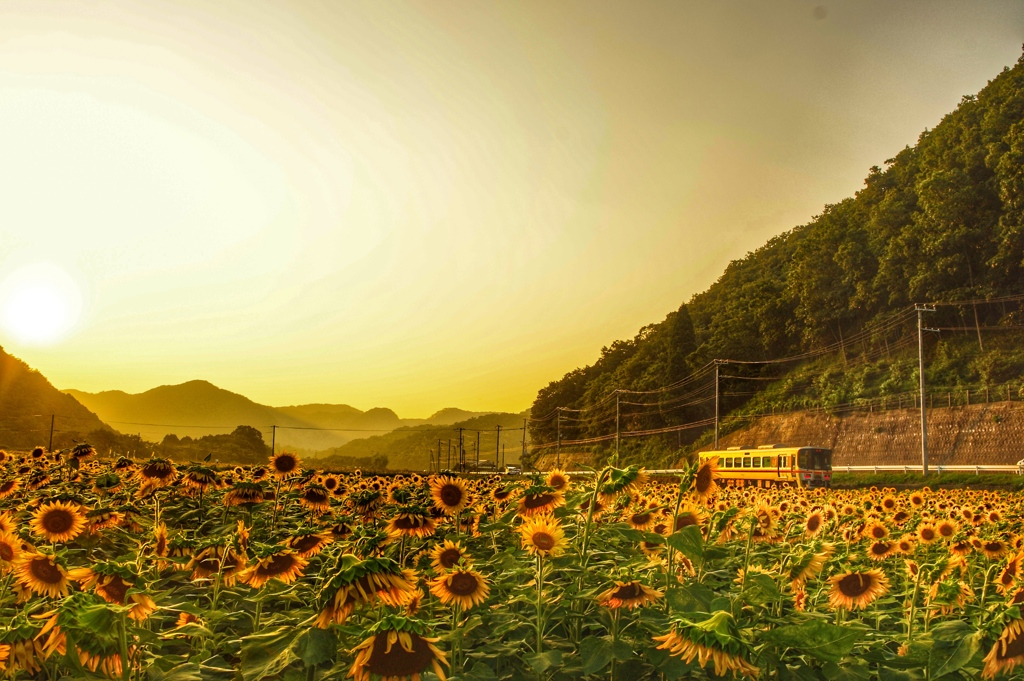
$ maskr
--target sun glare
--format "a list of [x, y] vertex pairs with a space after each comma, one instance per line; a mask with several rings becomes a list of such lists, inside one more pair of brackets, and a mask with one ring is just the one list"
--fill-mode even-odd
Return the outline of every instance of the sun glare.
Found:
[[48, 263], [38, 263], [20, 268], [4, 278], [0, 286], [0, 322], [5, 332], [17, 341], [31, 345], [45, 345], [54, 343], [71, 330], [80, 316], [82, 303], [80, 290], [74, 280], [61, 267]]

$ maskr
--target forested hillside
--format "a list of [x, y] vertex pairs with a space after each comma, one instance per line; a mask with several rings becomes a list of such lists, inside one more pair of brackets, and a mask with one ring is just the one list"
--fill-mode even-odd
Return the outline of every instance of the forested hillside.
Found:
[[[862, 190], [731, 264], [709, 289], [694, 296], [660, 322], [645, 327], [632, 339], [613, 342], [593, 365], [571, 371], [540, 391], [532, 407], [531, 438], [538, 443], [591, 438], [605, 436], [615, 428], [616, 389], [636, 392], [618, 394], [621, 428], [636, 431], [699, 422], [714, 415], [713, 359], [728, 359], [760, 364], [730, 364], [720, 398], [722, 412], [832, 404], [911, 390], [917, 378], [914, 303], [979, 300], [995, 302], [942, 307], [926, 321], [944, 331], [928, 337], [926, 378], [944, 385], [994, 384], [1020, 378], [1024, 364], [1019, 338], [1011, 330], [1024, 323], [1017, 295], [1024, 292], [1024, 58], [1005, 70], [975, 96], [964, 96], [958, 108], [883, 165], [870, 168]], [[706, 425], [655, 437], [632, 438], [622, 444], [627, 456], [654, 460], [708, 435]], [[760, 363], [804, 355], [807, 362]], [[608, 451], [608, 440], [591, 445]]]

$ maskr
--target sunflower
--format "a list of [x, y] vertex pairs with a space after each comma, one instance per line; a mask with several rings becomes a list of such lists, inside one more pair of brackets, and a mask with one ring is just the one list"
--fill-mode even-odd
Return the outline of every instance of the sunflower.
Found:
[[1022, 564], [1022, 559], [1024, 559], [1024, 554], [1017, 554], [1008, 559], [1007, 563], [1002, 570], [996, 580], [998, 588], [1004, 593], [1008, 592], [1014, 585], [1020, 576]]
[[935, 526], [929, 523], [926, 523], [919, 526], [917, 530], [917, 536], [921, 543], [926, 544], [932, 544], [938, 537]]
[[139, 469], [139, 474], [142, 478], [144, 482], [143, 486], [153, 489], [169, 485], [174, 481], [177, 475], [176, 469], [170, 461], [158, 458], [153, 458]]
[[517, 512], [519, 516], [526, 518], [553, 513], [554, 509], [563, 506], [565, 502], [564, 496], [556, 491], [551, 487], [544, 485], [537, 485], [525, 490], [519, 501]]
[[864, 608], [877, 598], [888, 592], [889, 582], [882, 570], [875, 569], [859, 572], [853, 571], [833, 576], [828, 580], [832, 585], [829, 595], [830, 607], [834, 609], [844, 608], [852, 610]]
[[974, 600], [974, 592], [968, 584], [962, 581], [940, 581], [933, 583], [928, 596], [928, 604], [938, 609], [941, 615], [947, 616], [956, 611], [963, 608], [965, 604]]
[[865, 538], [878, 541], [886, 538], [889, 533], [887, 528], [881, 523], [877, 521], [873, 521], [866, 524], [862, 533]]
[[690, 525], [701, 526], [706, 519], [704, 513], [700, 507], [691, 505], [684, 505], [676, 516], [672, 525], [672, 533], [677, 532]]
[[46, 504], [41, 507], [33, 514], [30, 526], [33, 534], [49, 543], [58, 543], [70, 541], [76, 537], [84, 530], [87, 520], [76, 505], [58, 501]]
[[431, 565], [436, 571], [441, 572], [452, 569], [461, 562], [465, 565], [471, 564], [471, 558], [460, 542], [455, 542], [446, 539], [444, 542], [437, 545], [430, 551]]
[[435, 507], [445, 515], [451, 516], [459, 513], [468, 505], [469, 500], [466, 488], [466, 482], [460, 478], [445, 475], [433, 478], [430, 483], [431, 494]]
[[134, 593], [129, 596], [128, 591], [135, 588], [134, 582], [130, 581], [129, 572], [126, 568], [110, 563], [103, 563], [90, 568], [86, 567], [73, 569], [69, 573], [69, 578], [79, 583], [83, 590], [91, 589], [105, 601], [117, 606], [131, 605], [127, 615], [139, 623], [146, 620], [158, 607], [151, 597], [143, 593]]
[[692, 488], [697, 499], [702, 503], [713, 497], [718, 488], [717, 484], [719, 456], [712, 456], [702, 463], [697, 470], [693, 482]]
[[569, 490], [571, 478], [565, 471], [559, 468], [555, 468], [549, 472], [546, 478], [546, 484], [557, 492], [564, 495]]
[[913, 507], [918, 508], [924, 506], [925, 502], [925, 497], [923, 493], [914, 492], [910, 496], [910, 502]]
[[19, 583], [36, 594], [57, 598], [66, 596], [69, 590], [70, 584], [67, 571], [64, 566], [56, 557], [36, 552], [22, 554], [15, 565], [15, 574]]
[[603, 504], [608, 505], [615, 501], [616, 497], [621, 494], [627, 495], [640, 489], [648, 480], [647, 472], [635, 465], [631, 465], [625, 469], [612, 468], [607, 481], [599, 488], [599, 497]]
[[289, 537], [286, 542], [286, 545], [302, 558], [309, 558], [318, 554], [328, 545], [334, 541], [333, 537], [330, 533], [322, 532], [307, 532]]
[[21, 541], [15, 535], [0, 531], [0, 574], [6, 573], [13, 569], [14, 564], [21, 555]]
[[670, 655], [679, 657], [688, 664], [696, 659], [702, 669], [713, 660], [715, 676], [724, 676], [727, 671], [755, 679], [760, 673], [758, 668], [749, 662], [743, 654], [745, 647], [735, 631], [735, 624], [727, 611], [718, 611], [704, 622], [696, 623], [685, 620], [677, 620], [669, 634], [653, 637], [653, 640], [660, 643], [658, 649], [667, 650]]
[[13, 495], [17, 491], [20, 486], [20, 482], [18, 478], [11, 478], [0, 483], [0, 499], [3, 499]]
[[490, 591], [487, 581], [480, 573], [468, 568], [460, 568], [440, 575], [429, 582], [431, 593], [438, 597], [443, 605], [454, 603], [458, 605], [464, 610], [471, 608], [485, 601]]
[[389, 535], [397, 539], [402, 537], [423, 538], [433, 535], [436, 530], [436, 524], [424, 508], [413, 506], [402, 508], [388, 523], [386, 529]]
[[181, 479], [186, 488], [197, 491], [201, 494], [205, 494], [210, 488], [216, 488], [220, 483], [220, 479], [215, 470], [208, 467], [202, 466], [192, 466]]
[[385, 558], [369, 558], [362, 561], [352, 554], [345, 554], [339, 558], [338, 568], [320, 591], [317, 600], [320, 612], [315, 625], [320, 628], [327, 628], [333, 623], [341, 625], [358, 606], [372, 603], [377, 600], [392, 607], [405, 605], [413, 596], [417, 589], [417, 577], [413, 571], [402, 569], [395, 561]]
[[246, 566], [246, 559], [232, 548], [221, 545], [212, 545], [205, 548], [191, 558], [185, 569], [192, 569], [192, 580], [214, 578], [219, 572], [223, 584], [228, 587], [233, 586]]
[[948, 519], [939, 522], [936, 527], [936, 532], [940, 539], [948, 540], [952, 538], [959, 529], [959, 525], [955, 521]]
[[315, 513], [320, 514], [327, 512], [330, 508], [331, 496], [330, 492], [326, 487], [316, 484], [311, 484], [304, 487], [299, 498], [300, 504], [304, 507]]
[[423, 672], [430, 668], [441, 681], [446, 679], [442, 665], [448, 665], [446, 654], [434, 646], [439, 639], [426, 636], [425, 625], [415, 620], [389, 616], [374, 626], [372, 635], [351, 651], [356, 656], [348, 675], [356, 681], [370, 681], [372, 677], [390, 681], [403, 681], [418, 680]]
[[982, 678], [991, 679], [1000, 674], [1010, 674], [1018, 664], [1024, 664], [1024, 623], [1023, 619], [1013, 619], [1006, 625], [988, 654], [983, 660], [985, 664], [981, 674]]
[[295, 475], [299, 472], [300, 461], [296, 454], [288, 452], [282, 452], [269, 458], [269, 468], [278, 480], [284, 480]]
[[0, 533], [14, 534], [17, 524], [13, 516], [7, 511], [0, 511]]
[[644, 499], [639, 499], [634, 512], [627, 515], [626, 519], [629, 525], [635, 529], [642, 531], [648, 531], [655, 525], [658, 519], [654, 512], [650, 508], [650, 504]]
[[896, 543], [884, 540], [879, 540], [872, 543], [867, 550], [867, 557], [873, 561], [881, 561], [895, 554]]
[[825, 523], [824, 517], [822, 511], [818, 510], [814, 510], [805, 518], [802, 524], [804, 528], [804, 534], [808, 537], [814, 537], [820, 532]]
[[257, 560], [257, 562], [248, 568], [239, 575], [239, 580], [248, 583], [250, 587], [260, 589], [272, 579], [276, 579], [286, 584], [293, 583], [300, 575], [309, 562], [289, 549], [276, 551]]
[[230, 507], [250, 505], [261, 503], [265, 500], [265, 495], [262, 483], [245, 481], [239, 481], [234, 483], [224, 496], [223, 501], [225, 505]]
[[908, 534], [896, 541], [893, 551], [901, 555], [907, 555], [913, 553], [915, 546], [915, 536]]
[[615, 586], [598, 595], [596, 599], [600, 605], [613, 609], [624, 607], [631, 609], [648, 605], [657, 601], [664, 596], [662, 592], [649, 587], [636, 580], [626, 582], [615, 581]]
[[997, 560], [1009, 552], [1009, 548], [1006, 543], [999, 539], [994, 539], [982, 542], [981, 549], [986, 557], [991, 560]]
[[802, 589], [808, 580], [815, 578], [821, 571], [828, 560], [834, 554], [835, 548], [832, 544], [823, 543], [818, 551], [808, 551], [793, 562], [787, 573], [794, 591]]
[[530, 554], [546, 557], [560, 555], [565, 549], [567, 544], [562, 527], [557, 520], [550, 516], [538, 516], [526, 520], [519, 528], [519, 532], [522, 545]]

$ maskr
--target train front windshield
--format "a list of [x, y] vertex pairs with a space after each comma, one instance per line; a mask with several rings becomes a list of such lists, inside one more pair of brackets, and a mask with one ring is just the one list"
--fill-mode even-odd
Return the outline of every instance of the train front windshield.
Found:
[[825, 449], [801, 449], [798, 454], [798, 464], [800, 469], [808, 470], [829, 471], [833, 470], [831, 461], [832, 455], [831, 450]]

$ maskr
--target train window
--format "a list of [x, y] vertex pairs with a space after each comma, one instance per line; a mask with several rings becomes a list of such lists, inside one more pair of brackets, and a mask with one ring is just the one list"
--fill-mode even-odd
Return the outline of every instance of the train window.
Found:
[[788, 467], [788, 457], [784, 456], [780, 456], [782, 457], [779, 457], [780, 461], [780, 467], [784, 468]]
[[772, 462], [772, 457], [763, 457], [762, 464], [763, 468], [769, 468], [773, 467]]
[[752, 460], [752, 467], [755, 468], [759, 468], [761, 464], [761, 457], [753, 457]]
[[725, 467], [728, 468], [732, 468], [733, 466], [733, 458], [728, 456], [725, 460]]
[[748, 469], [751, 465], [751, 461], [750, 457], [743, 457], [743, 467]]

